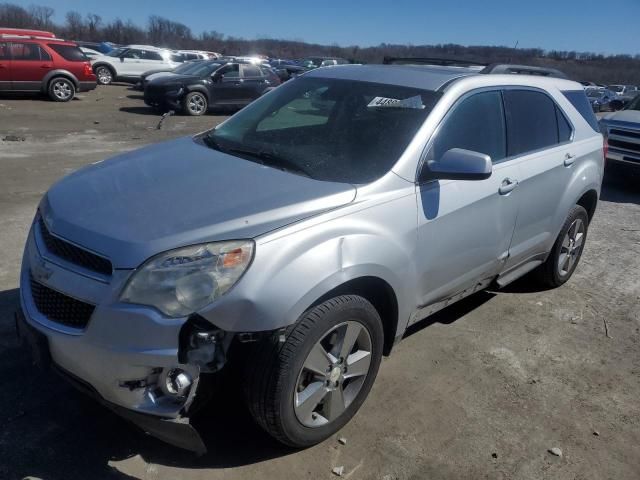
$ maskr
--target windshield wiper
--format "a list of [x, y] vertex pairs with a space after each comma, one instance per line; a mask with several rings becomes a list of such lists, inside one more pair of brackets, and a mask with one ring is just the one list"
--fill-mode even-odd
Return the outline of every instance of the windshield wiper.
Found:
[[249, 156], [258, 160], [263, 165], [281, 169], [288, 172], [300, 174], [307, 177], [310, 177], [309, 172], [291, 160], [278, 156], [268, 152], [234, 147], [230, 147], [222, 150], [222, 151], [235, 154]]

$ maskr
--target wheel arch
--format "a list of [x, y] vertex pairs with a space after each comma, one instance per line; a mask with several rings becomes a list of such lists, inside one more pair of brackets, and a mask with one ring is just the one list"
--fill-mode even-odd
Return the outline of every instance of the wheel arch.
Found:
[[79, 88], [79, 82], [76, 76], [72, 73], [67, 70], [61, 69], [56, 69], [51, 71], [46, 74], [42, 81], [42, 91], [47, 92], [49, 88], [50, 83], [54, 78], [61, 77], [67, 78], [69, 80], [73, 83], [76, 90]]
[[398, 323], [398, 301], [393, 287], [387, 282], [379, 277], [371, 276], [364, 276], [349, 280], [342, 284], [335, 287], [314, 301], [309, 307], [310, 309], [323, 302], [331, 298], [342, 295], [357, 295], [362, 297], [371, 303], [378, 312], [382, 321], [384, 336], [384, 346], [383, 353], [386, 357], [390, 354], [394, 344]]
[[183, 98], [189, 93], [195, 92], [203, 94], [208, 102], [210, 101], [210, 96], [208, 91], [207, 88], [201, 85], [186, 85], [184, 90], [185, 92], [183, 96], [181, 97]]
[[591, 222], [596, 210], [598, 199], [598, 192], [594, 189], [590, 189], [583, 194], [578, 200], [575, 204], [582, 206], [588, 212], [589, 222]]
[[96, 73], [96, 69], [100, 67], [105, 67], [109, 69], [112, 73], [114, 80], [117, 73], [117, 72], [114, 66], [106, 62], [98, 62], [92, 65], [92, 70], [95, 74]]

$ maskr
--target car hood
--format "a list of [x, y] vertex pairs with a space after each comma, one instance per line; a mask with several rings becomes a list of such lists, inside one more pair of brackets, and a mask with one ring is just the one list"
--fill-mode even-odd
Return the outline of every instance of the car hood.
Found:
[[622, 111], [613, 112], [606, 115], [602, 119], [608, 123], [611, 122], [621, 122], [634, 123], [639, 124], [635, 128], [640, 128], [640, 111], [636, 110], [620, 110]]
[[185, 245], [222, 240], [251, 238], [306, 218], [352, 202], [357, 189], [351, 184], [318, 181], [238, 158], [209, 148], [193, 138], [187, 137], [143, 148], [84, 168], [59, 181], [48, 191], [40, 205], [41, 212], [52, 233], [111, 259], [115, 268], [134, 268], [155, 254]]

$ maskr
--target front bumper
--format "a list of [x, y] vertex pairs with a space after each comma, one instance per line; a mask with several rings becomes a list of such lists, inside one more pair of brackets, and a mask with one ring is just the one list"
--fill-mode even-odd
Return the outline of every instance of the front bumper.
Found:
[[131, 422], [149, 434], [172, 445], [201, 454], [206, 453], [206, 448], [199, 434], [189, 422], [187, 418], [169, 419], [136, 412], [105, 400], [90, 384], [79, 378], [53, 362], [50, 354], [48, 337], [32, 326], [28, 324], [22, 311], [20, 310], [15, 314], [16, 328], [19, 339], [30, 348], [33, 357], [38, 365], [44, 369], [50, 368], [83, 393], [88, 395], [123, 418]]
[[[166, 318], [153, 308], [119, 303], [118, 294], [131, 271], [115, 270], [109, 278], [95, 275], [52, 254], [48, 249], [39, 223], [34, 221], [25, 247], [20, 282], [20, 298], [21, 310], [16, 319], [18, 330], [31, 346], [37, 358], [53, 366], [74, 384], [122, 416], [133, 422], [152, 435], [182, 448], [203, 452], [204, 447], [196, 431], [189, 424], [200, 381], [203, 365], [181, 362], [179, 339], [193, 322], [186, 318]], [[70, 326], [55, 320], [42, 313], [42, 299], [34, 297], [32, 282], [71, 299], [96, 306], [85, 327]], [[173, 395], [166, 388], [166, 377], [177, 368], [186, 372], [193, 381], [188, 392], [180, 396]], [[218, 365], [225, 364], [219, 360], [223, 349], [220, 345], [216, 360]], [[203, 403], [204, 395], [197, 403]]]
[[182, 91], [169, 92], [157, 91], [156, 90], [150, 91], [151, 89], [147, 87], [144, 87], [144, 102], [148, 105], [154, 107], [176, 110], [180, 110], [182, 107]]

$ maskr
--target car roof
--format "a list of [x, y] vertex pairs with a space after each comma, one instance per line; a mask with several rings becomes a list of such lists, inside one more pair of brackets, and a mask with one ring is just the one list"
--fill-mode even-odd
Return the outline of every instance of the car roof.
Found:
[[576, 82], [559, 78], [531, 75], [509, 74], [481, 74], [476, 68], [435, 66], [395, 65], [342, 65], [319, 68], [305, 73], [304, 77], [317, 77], [364, 81], [431, 90], [442, 90], [459, 79], [472, 77], [478, 79], [477, 83], [486, 86], [491, 84], [500, 85], [517, 85], [538, 87], [544, 89], [554, 87], [563, 90], [583, 90], [583, 86]]
[[451, 81], [462, 76], [476, 74], [478, 71], [457, 67], [445, 67], [402, 65], [379, 65], [342, 65], [319, 68], [305, 73], [304, 77], [319, 77], [352, 80], [357, 80], [431, 90], [437, 90]]

